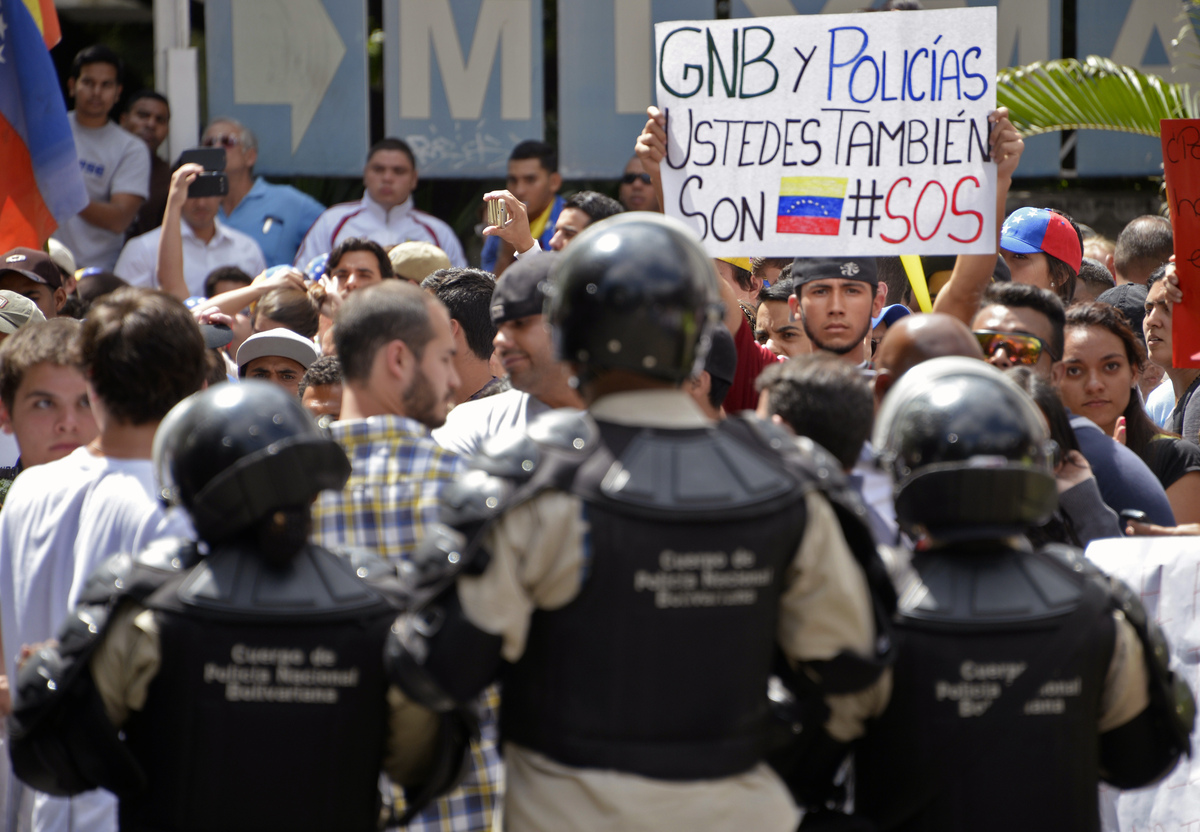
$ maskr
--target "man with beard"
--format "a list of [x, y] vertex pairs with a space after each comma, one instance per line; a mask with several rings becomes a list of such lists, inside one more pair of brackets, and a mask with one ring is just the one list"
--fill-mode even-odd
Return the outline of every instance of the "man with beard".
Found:
[[455, 408], [442, 428], [434, 432], [434, 438], [442, 446], [464, 456], [474, 456], [488, 438], [514, 429], [523, 430], [528, 423], [546, 411], [559, 408], [583, 408], [583, 402], [576, 388], [571, 385], [572, 373], [569, 366], [555, 357], [549, 328], [542, 313], [545, 300], [544, 288], [561, 254], [549, 252], [518, 261], [498, 280], [491, 299], [491, 319], [497, 330], [493, 341], [496, 356], [508, 375], [513, 389], [486, 398], [464, 403]]
[[[341, 445], [351, 463], [351, 474], [343, 490], [322, 492], [313, 511], [313, 541], [328, 548], [371, 553], [397, 564], [411, 560], [416, 545], [437, 522], [441, 491], [467, 469], [461, 457], [435, 443], [428, 430], [443, 425], [460, 382], [454, 363], [456, 348], [448, 310], [436, 297], [405, 281], [390, 280], [350, 293], [337, 312], [334, 331], [336, 352], [342, 365], [343, 387], [340, 420], [330, 426], [331, 437]], [[494, 688], [484, 692], [481, 702], [481, 742], [472, 742], [471, 765], [462, 785], [420, 813], [407, 829], [489, 829], [499, 793], [500, 771], [495, 715], [498, 699]]]
[[865, 368], [869, 359], [865, 346], [865, 340], [871, 328], [871, 320], [880, 314], [886, 300], [886, 285], [880, 283], [874, 257], [796, 258], [792, 271], [794, 292], [788, 302], [793, 316], [801, 320], [814, 349], [835, 354], [848, 362]]

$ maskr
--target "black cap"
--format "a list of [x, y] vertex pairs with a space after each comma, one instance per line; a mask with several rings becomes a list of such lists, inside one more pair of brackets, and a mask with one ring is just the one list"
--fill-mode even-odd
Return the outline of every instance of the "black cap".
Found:
[[7, 252], [0, 259], [0, 273], [12, 272], [47, 286], [52, 290], [62, 288], [62, 273], [46, 252], [19, 246]]
[[1144, 341], [1143, 323], [1145, 315], [1145, 303], [1149, 292], [1144, 284], [1126, 283], [1107, 290], [1098, 296], [1097, 302], [1109, 304], [1122, 313], [1139, 339]]
[[492, 296], [490, 309], [492, 321], [496, 325], [513, 320], [543, 313], [545, 291], [552, 269], [559, 260], [559, 255], [554, 251], [524, 257], [509, 267], [498, 280]]
[[735, 374], [737, 363], [737, 350], [732, 336], [724, 326], [711, 328], [709, 349], [703, 363], [703, 369], [708, 372], [713, 379], [732, 384]]
[[213, 323], [211, 324], [200, 324], [200, 329], [207, 349], [213, 349], [222, 348], [232, 342], [234, 335], [233, 331], [228, 325], [220, 323]]
[[846, 279], [861, 281], [876, 287], [879, 281], [875, 259], [871, 257], [860, 257], [808, 258], [798, 257], [793, 261], [792, 272], [793, 289], [798, 290], [803, 284], [817, 280]]

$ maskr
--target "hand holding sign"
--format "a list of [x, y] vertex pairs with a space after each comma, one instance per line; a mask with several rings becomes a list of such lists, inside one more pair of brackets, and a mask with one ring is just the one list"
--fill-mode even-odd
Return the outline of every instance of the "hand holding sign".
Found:
[[[996, 166], [991, 163], [989, 114], [994, 110], [995, 8], [970, 8], [884, 14], [801, 16], [720, 21], [657, 23], [658, 95], [667, 140], [663, 171], [664, 210], [694, 227], [713, 256], [836, 255], [850, 251], [864, 255], [994, 253]], [[1002, 130], [996, 145], [1015, 168], [1020, 137]]]

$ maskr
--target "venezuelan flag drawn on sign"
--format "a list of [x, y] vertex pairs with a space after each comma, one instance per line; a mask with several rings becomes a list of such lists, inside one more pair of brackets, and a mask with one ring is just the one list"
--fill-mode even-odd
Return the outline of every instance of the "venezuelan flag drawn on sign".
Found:
[[[0, 253], [21, 245], [40, 249], [59, 222], [81, 211], [89, 203], [56, 72], [45, 42], [59, 28], [52, 4], [35, 0], [0, 0]], [[37, 19], [30, 12], [31, 6], [40, 11]]]
[[839, 233], [840, 221], [848, 180], [844, 178], [824, 177], [785, 177], [781, 179], [776, 231], [782, 233], [825, 235], [835, 236]]

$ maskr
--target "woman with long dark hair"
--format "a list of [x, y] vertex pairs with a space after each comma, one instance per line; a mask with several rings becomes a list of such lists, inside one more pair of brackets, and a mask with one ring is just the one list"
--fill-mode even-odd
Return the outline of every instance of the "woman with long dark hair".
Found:
[[1166, 492], [1178, 524], [1200, 522], [1200, 446], [1162, 430], [1147, 415], [1135, 387], [1146, 360], [1144, 349], [1119, 311], [1104, 303], [1085, 303], [1067, 310], [1063, 361], [1064, 373], [1058, 387], [1063, 402], [1073, 413], [1085, 416], [1111, 436], [1119, 438], [1123, 427], [1125, 444], [1142, 458], [1158, 478]]

